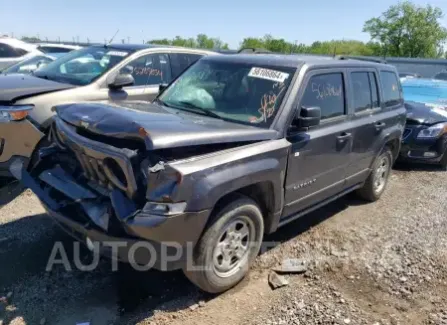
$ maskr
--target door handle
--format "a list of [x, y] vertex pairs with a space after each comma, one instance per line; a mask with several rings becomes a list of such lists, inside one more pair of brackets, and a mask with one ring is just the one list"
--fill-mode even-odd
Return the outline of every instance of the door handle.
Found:
[[337, 137], [337, 141], [340, 142], [344, 142], [352, 137], [352, 134], [350, 133], [344, 132], [338, 136]]
[[379, 122], [375, 124], [375, 127], [377, 131], [380, 131], [384, 129], [386, 125], [387, 124], [383, 122]]

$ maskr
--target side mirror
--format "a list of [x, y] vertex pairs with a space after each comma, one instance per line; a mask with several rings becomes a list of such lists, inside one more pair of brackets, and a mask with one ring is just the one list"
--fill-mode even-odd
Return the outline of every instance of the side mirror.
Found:
[[167, 88], [168, 84], [163, 83], [159, 85], [159, 94], [160, 94]]
[[119, 89], [124, 87], [133, 85], [135, 82], [135, 81], [132, 75], [127, 73], [125, 74], [122, 73], [117, 75], [116, 76], [112, 82], [108, 84], [108, 87], [112, 89]]
[[293, 125], [299, 128], [308, 128], [310, 127], [319, 125], [321, 118], [321, 111], [320, 107], [301, 107], [299, 116], [298, 111], [293, 121]]

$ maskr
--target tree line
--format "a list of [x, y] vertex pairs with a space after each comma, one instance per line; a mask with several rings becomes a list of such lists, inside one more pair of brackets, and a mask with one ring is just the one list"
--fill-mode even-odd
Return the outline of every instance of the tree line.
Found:
[[[370, 42], [351, 40], [314, 41], [310, 46], [302, 43], [288, 41], [282, 38], [275, 38], [269, 34], [261, 38], [251, 37], [244, 38], [239, 48], [262, 48], [273, 52], [288, 53], [301, 53], [331, 55], [391, 56], [396, 57], [441, 58], [447, 58], [447, 52], [445, 47], [447, 38], [447, 29], [439, 23], [444, 14], [440, 8], [429, 5], [425, 6], [419, 6], [408, 0], [391, 6], [378, 17], [373, 17], [364, 23], [363, 31], [370, 34]], [[211, 38], [201, 33], [196, 39], [192, 38], [186, 39], [178, 36], [171, 40], [167, 39], [159, 39], [151, 40], [150, 43], [173, 45], [210, 49], [228, 49], [228, 44], [223, 42], [218, 38]]]
[[[374, 17], [364, 22], [363, 32], [370, 34], [370, 42], [365, 42], [354, 40], [344, 40], [316, 41], [309, 45], [304, 44], [297, 41], [291, 42], [281, 38], [276, 38], [271, 35], [266, 35], [262, 37], [245, 37], [240, 44], [240, 48], [258, 48], [281, 53], [300, 53], [330, 55], [351, 55], [393, 57], [438, 58], [447, 58], [447, 50], [446, 46], [447, 36], [447, 28], [441, 25], [443, 14], [442, 9], [430, 5], [420, 6], [406, 0], [390, 7], [378, 17]], [[165, 38], [161, 39], [152, 39], [148, 43], [207, 49], [229, 49], [229, 45], [217, 37], [210, 37], [205, 34], [200, 34], [193, 38], [185, 38], [178, 36], [172, 39]], [[37, 41], [35, 37], [25, 37], [21, 39]]]

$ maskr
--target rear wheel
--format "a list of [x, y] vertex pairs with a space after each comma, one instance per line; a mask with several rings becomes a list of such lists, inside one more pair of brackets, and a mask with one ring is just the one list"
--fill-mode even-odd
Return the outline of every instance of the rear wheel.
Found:
[[383, 193], [386, 187], [391, 170], [393, 159], [392, 153], [389, 148], [385, 148], [379, 156], [378, 156], [373, 164], [371, 173], [367, 179], [363, 187], [357, 191], [358, 195], [364, 199], [372, 202], [378, 200]]
[[[183, 270], [188, 279], [204, 291], [211, 293], [219, 293], [227, 290], [234, 286], [242, 280], [248, 272], [250, 266], [259, 252], [263, 236], [264, 228], [263, 220], [261, 212], [257, 204], [252, 200], [244, 196], [238, 194], [233, 201], [215, 213], [212, 224], [206, 229], [195, 250], [192, 263], [188, 262], [188, 265]], [[190, 264], [194, 264], [192, 268]]]

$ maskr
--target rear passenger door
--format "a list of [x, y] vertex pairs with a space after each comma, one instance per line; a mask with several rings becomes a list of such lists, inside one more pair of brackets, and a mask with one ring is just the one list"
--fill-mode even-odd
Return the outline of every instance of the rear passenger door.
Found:
[[[395, 116], [391, 111], [393, 107], [400, 104], [400, 85], [397, 76], [394, 72], [386, 72], [385, 76], [376, 69], [349, 69], [350, 99], [350, 105], [352, 113], [352, 123], [354, 127], [351, 162], [347, 170], [347, 182], [346, 186], [352, 186], [363, 181], [370, 172], [371, 166], [375, 158], [383, 146], [385, 134], [385, 130], [394, 122]], [[384, 99], [379, 87], [381, 78], [384, 86], [384, 92], [390, 92], [394, 94], [390, 96], [395, 98], [395, 103]]]
[[297, 101], [297, 107], [321, 107], [321, 123], [305, 132], [289, 133], [287, 138], [291, 143], [291, 148], [287, 170], [284, 217], [290, 216], [295, 213], [332, 196], [342, 191], [346, 174], [346, 169], [350, 161], [352, 138], [352, 133], [347, 112], [346, 95], [346, 77], [345, 70], [333, 69], [327, 69], [310, 72], [304, 82], [305, 88], [304, 92]]
[[171, 64], [171, 68], [172, 78], [174, 79], [176, 78], [185, 70], [191, 65], [200, 59], [204, 55], [189, 53], [170, 53], [169, 56]]

